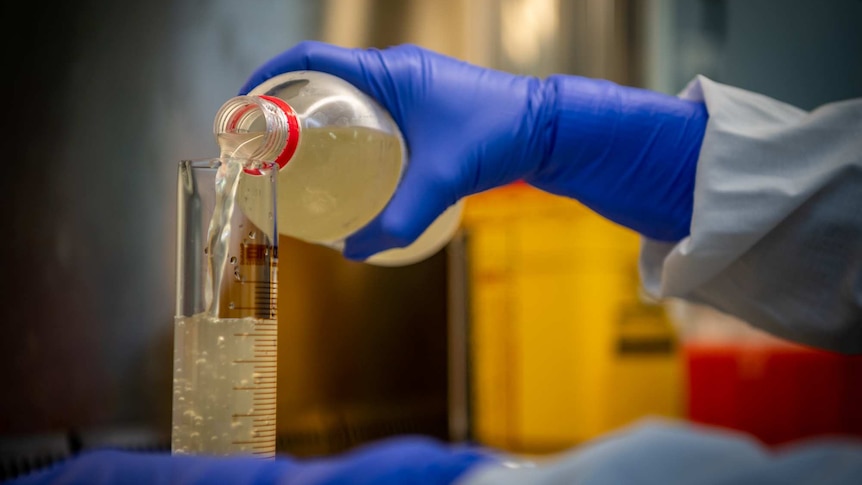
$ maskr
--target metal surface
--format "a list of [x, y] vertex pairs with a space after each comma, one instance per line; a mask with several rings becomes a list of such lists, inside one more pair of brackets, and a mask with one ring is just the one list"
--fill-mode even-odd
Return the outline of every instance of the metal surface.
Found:
[[421, 433], [447, 439], [447, 253], [443, 251], [420, 263], [403, 267], [382, 267], [346, 261], [335, 251], [282, 236], [279, 241], [279, 350], [278, 429], [279, 449], [305, 455], [339, 451], [359, 443], [397, 433]]
[[217, 108], [236, 91], [256, 65], [295, 42], [313, 36], [319, 23], [316, 3], [297, 0], [259, 2], [252, 8], [238, 2], [156, 1], [125, 4], [94, 0], [52, 7], [23, 3], [15, 7], [29, 42], [6, 31], [10, 69], [4, 81], [10, 118], [5, 173], [0, 179], [0, 200], [8, 212], [0, 252], [4, 257], [7, 280], [0, 295], [3, 330], [16, 336], [0, 340], [0, 365], [8, 370], [0, 407], [0, 438], [11, 441], [46, 433], [64, 435], [71, 451], [97, 444], [80, 436], [106, 436], [95, 430], [112, 430], [112, 436], [143, 428], [161, 446], [167, 447], [170, 428], [176, 168], [179, 159], [218, 155], [211, 124]]

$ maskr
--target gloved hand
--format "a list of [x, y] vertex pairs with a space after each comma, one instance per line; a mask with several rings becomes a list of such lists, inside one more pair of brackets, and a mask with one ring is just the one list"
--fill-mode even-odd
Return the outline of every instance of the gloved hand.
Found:
[[303, 42], [268, 61], [253, 73], [239, 94], [278, 74], [298, 70], [317, 70], [339, 76], [379, 101], [390, 112], [404, 134], [410, 154], [409, 165], [399, 188], [384, 211], [375, 220], [346, 240], [345, 257], [361, 260], [382, 250], [409, 244], [441, 213], [460, 198], [521, 179], [545, 191], [577, 199], [599, 213], [652, 239], [676, 242], [688, 234], [691, 216], [695, 166], [707, 119], [704, 104], [685, 101], [675, 97], [576, 76], [554, 75], [545, 80], [482, 68], [411, 45], [404, 45], [381, 50], [348, 49], [317, 42]]
[[389, 439], [363, 446], [338, 456], [304, 461], [280, 457], [275, 460], [261, 460], [243, 457], [225, 458], [194, 456], [172, 456], [167, 454], [141, 453], [107, 450], [88, 452], [46, 470], [21, 477], [8, 483], [8, 485], [77, 484], [97, 485], [102, 484], [225, 484], [336, 485], [340, 484], [363, 485], [427, 484], [432, 485], [449, 485], [473, 466], [492, 460], [492, 454], [464, 446], [451, 447], [428, 438], [408, 436]]

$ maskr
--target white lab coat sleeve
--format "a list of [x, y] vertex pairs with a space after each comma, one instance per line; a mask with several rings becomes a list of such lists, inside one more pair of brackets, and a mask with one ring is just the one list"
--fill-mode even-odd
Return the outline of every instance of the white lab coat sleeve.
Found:
[[676, 297], [711, 306], [780, 337], [803, 344], [848, 353], [862, 353], [862, 98], [836, 102], [808, 112], [764, 96], [697, 76], [680, 96], [684, 98], [704, 101], [710, 116], [698, 160], [690, 235], [675, 245], [643, 239], [640, 260], [641, 277], [647, 292], [656, 297]]
[[769, 450], [744, 433], [675, 421], [655, 419], [642, 421], [558, 455], [547, 457], [530, 465], [518, 464], [516, 460], [481, 465], [462, 476], [455, 485], [584, 485], [625, 484], [654, 485], [674, 484], [681, 485], [744, 485], [753, 484], [858, 485], [862, 476], [862, 442], [852, 438], [834, 438], [809, 441]]

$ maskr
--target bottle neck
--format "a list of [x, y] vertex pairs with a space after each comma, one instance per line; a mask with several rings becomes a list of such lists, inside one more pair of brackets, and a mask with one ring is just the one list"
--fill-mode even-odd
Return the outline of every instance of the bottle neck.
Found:
[[292, 108], [281, 99], [269, 96], [237, 96], [224, 103], [216, 115], [213, 129], [222, 157], [244, 158], [277, 163], [280, 169], [287, 164], [295, 151], [299, 136], [299, 124]]

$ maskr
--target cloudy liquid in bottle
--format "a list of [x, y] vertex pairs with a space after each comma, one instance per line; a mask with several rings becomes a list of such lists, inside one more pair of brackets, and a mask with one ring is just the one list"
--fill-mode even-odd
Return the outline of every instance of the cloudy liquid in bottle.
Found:
[[[401, 176], [403, 157], [402, 146], [397, 136], [365, 127], [326, 127], [302, 129], [296, 153], [279, 172], [278, 189], [278, 229], [281, 234], [316, 243], [329, 243], [346, 237], [370, 222], [385, 206], [393, 194]], [[242, 158], [251, 156], [263, 137], [260, 133], [223, 133], [218, 135], [223, 154]], [[252, 177], [242, 182], [256, 183]]]

